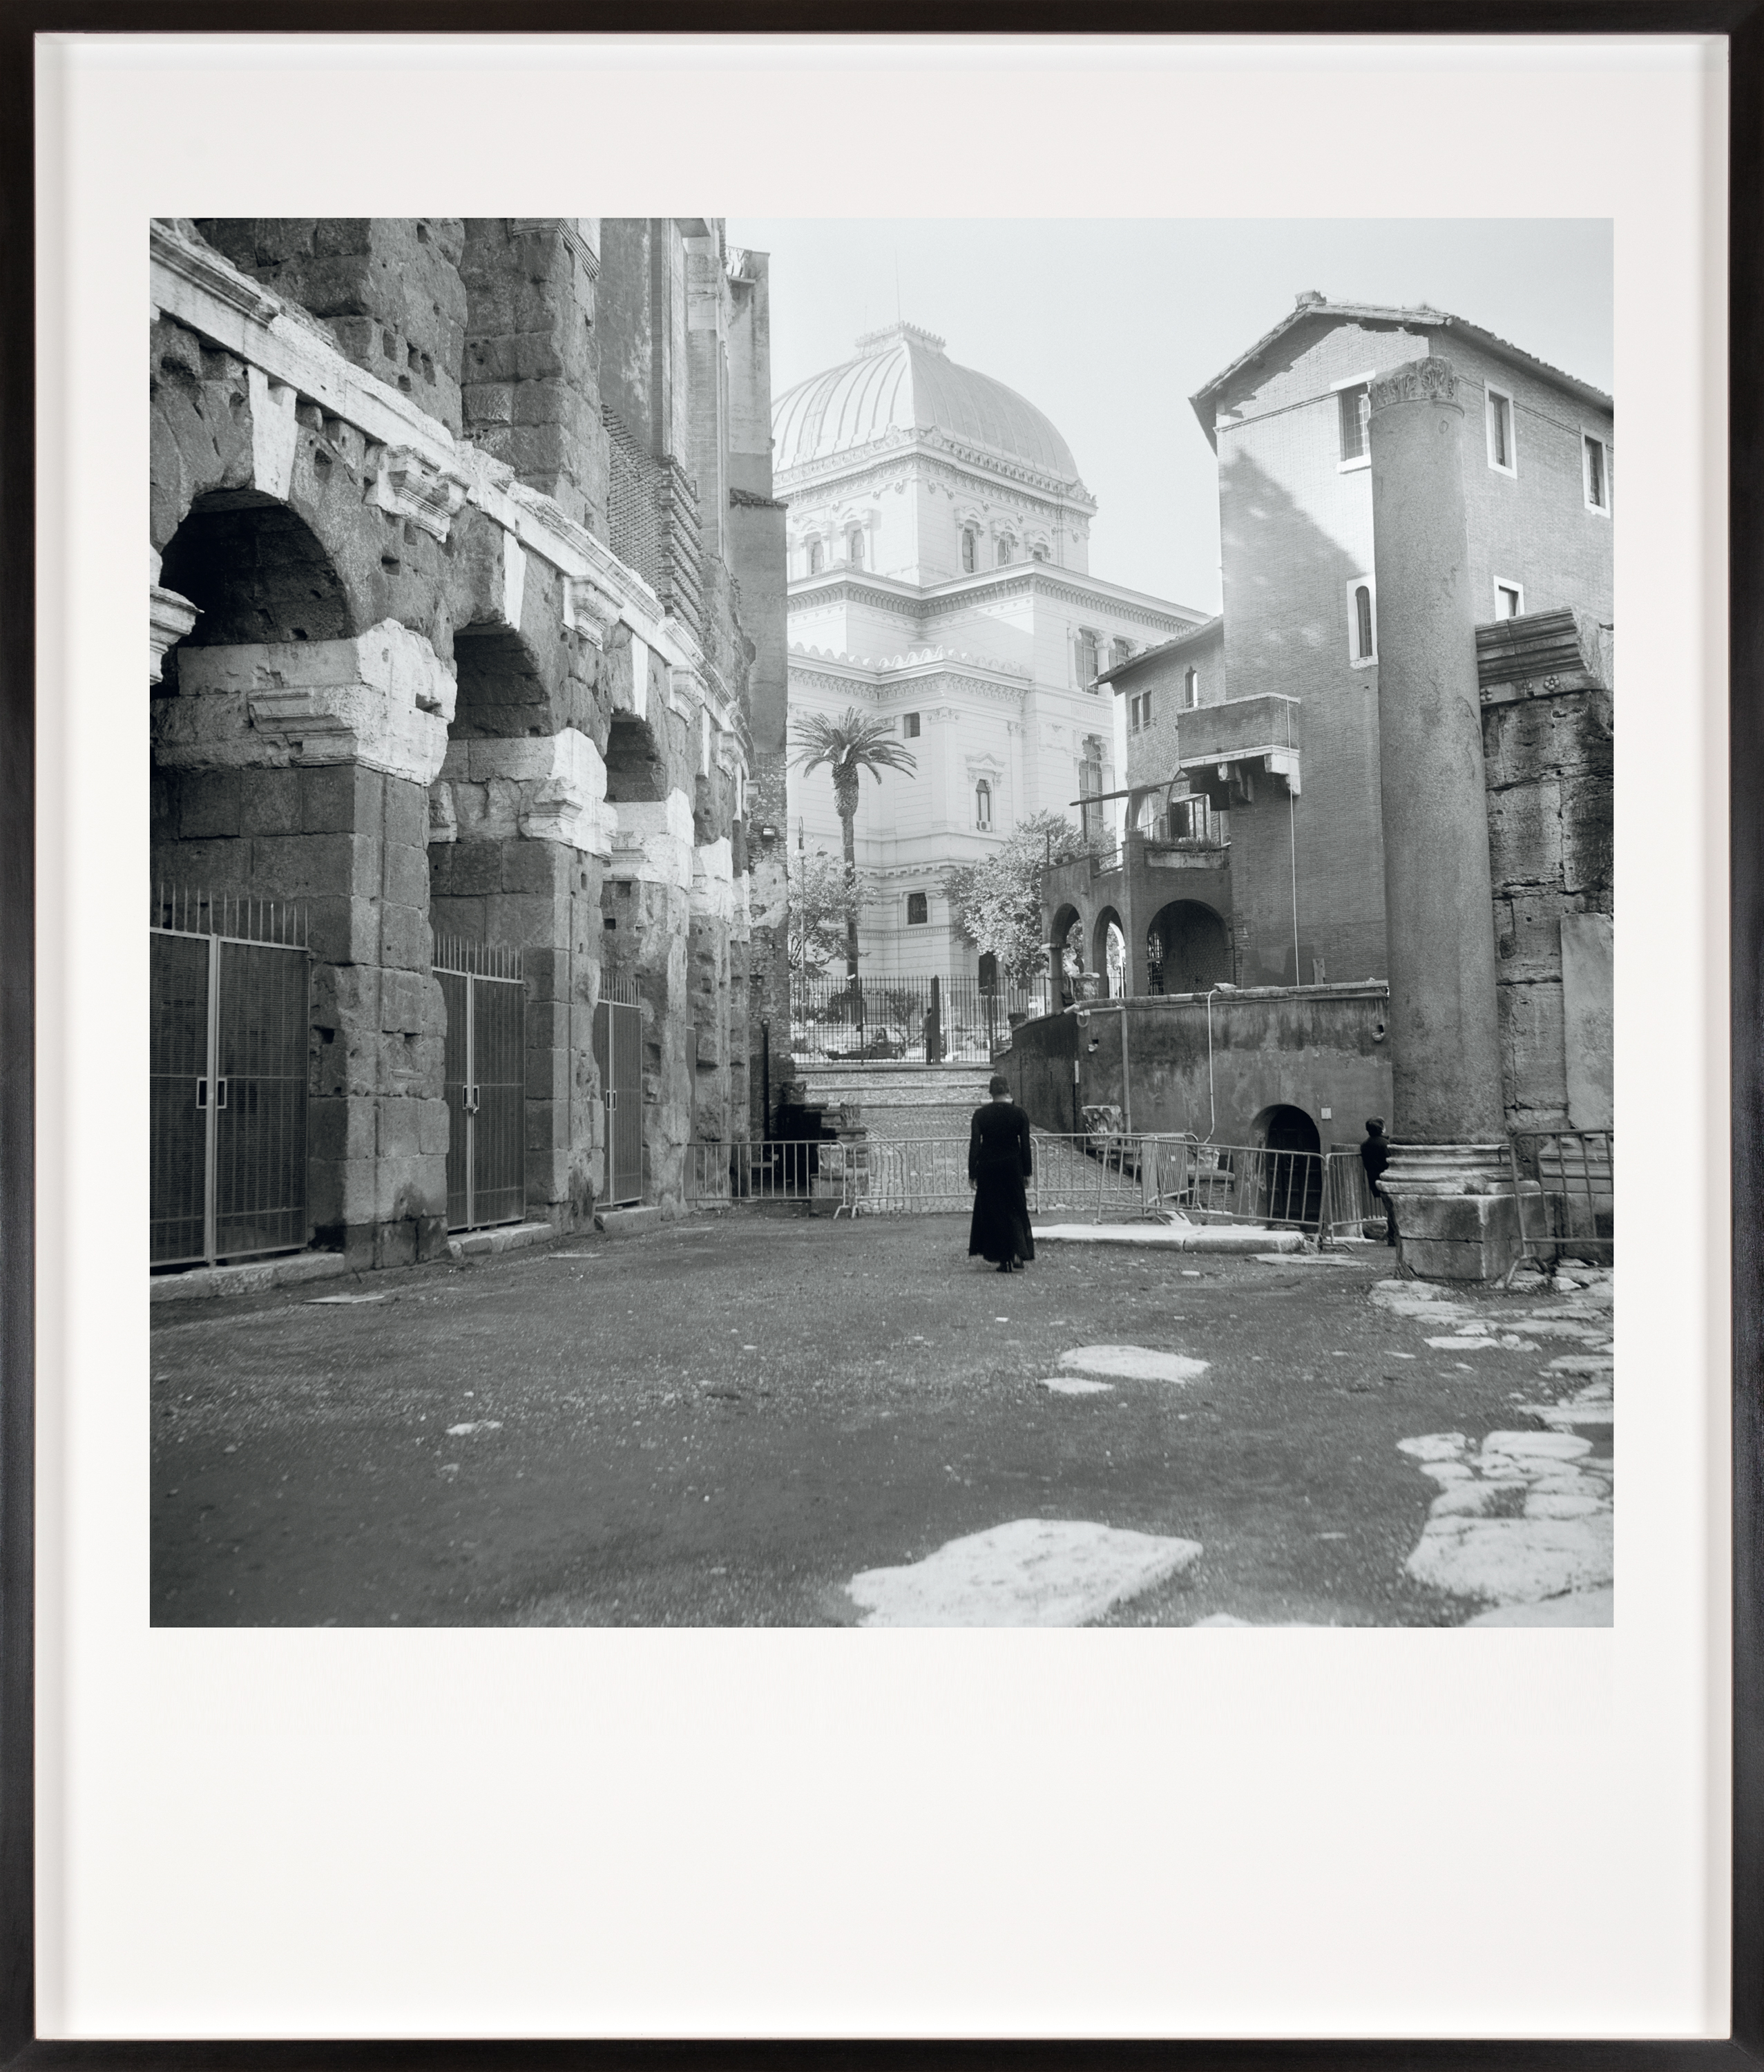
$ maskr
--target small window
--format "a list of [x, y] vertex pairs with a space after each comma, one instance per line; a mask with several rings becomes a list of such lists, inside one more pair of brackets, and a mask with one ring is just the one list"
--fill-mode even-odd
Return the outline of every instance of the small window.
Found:
[[1368, 429], [1370, 412], [1369, 384], [1361, 383], [1338, 390], [1340, 463], [1343, 467], [1365, 466], [1369, 461]]
[[977, 569], [978, 541], [977, 531], [972, 527], [964, 527], [961, 535], [961, 566], [963, 574], [974, 574]]
[[1199, 705], [1199, 680], [1198, 669], [1191, 665], [1184, 672], [1184, 706], [1193, 709]]
[[848, 535], [848, 561], [853, 569], [861, 569], [864, 565], [864, 536], [861, 528], [853, 528]]
[[1150, 726], [1152, 714], [1152, 693], [1149, 691], [1131, 696], [1129, 701], [1131, 731], [1142, 731]]
[[809, 541], [808, 548], [808, 574], [812, 576], [820, 574], [823, 569], [823, 549], [820, 540]]
[[975, 792], [976, 826], [981, 831], [990, 830], [992, 824], [992, 794], [989, 783], [981, 779], [977, 784]]
[[928, 923], [927, 894], [922, 891], [907, 893], [907, 919], [909, 925], [922, 925]]
[[1486, 393], [1486, 419], [1487, 461], [1491, 467], [1509, 475], [1516, 475], [1513, 401], [1511, 396], [1491, 387]]
[[1043, 545], [1038, 543], [1032, 549], [1031, 557], [1034, 561], [1045, 564], [1048, 558], [1046, 548]]
[[1585, 434], [1583, 438], [1585, 501], [1587, 508], [1609, 516], [1610, 505], [1609, 448], [1602, 438]]
[[997, 543], [996, 553], [996, 562], [998, 566], [1008, 565], [1011, 562], [1013, 552], [1011, 541], [1001, 538]]
[[1376, 662], [1375, 600], [1374, 586], [1370, 578], [1357, 578], [1347, 586], [1349, 625], [1349, 652], [1351, 661], [1355, 667]]
[[1523, 586], [1497, 579], [1495, 585], [1495, 616], [1497, 619], [1511, 619], [1523, 615]]
[[1117, 638], [1111, 643], [1111, 666], [1118, 666], [1131, 659], [1133, 652], [1130, 641]]
[[903, 737], [910, 739], [920, 738], [920, 715], [915, 712], [911, 712], [903, 715], [902, 728]]

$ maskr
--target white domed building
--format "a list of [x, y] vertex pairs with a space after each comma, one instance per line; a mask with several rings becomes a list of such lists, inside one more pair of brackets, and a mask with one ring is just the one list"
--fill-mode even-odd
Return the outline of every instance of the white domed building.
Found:
[[[859, 339], [855, 359], [792, 388], [774, 403], [775, 493], [787, 503], [789, 702], [792, 737], [808, 713], [874, 713], [917, 758], [916, 772], [863, 778], [855, 827], [857, 865], [867, 890], [861, 932], [861, 964], [868, 975], [975, 976], [978, 952], [955, 928], [940, 890], [944, 872], [997, 846], [1025, 816], [1069, 808], [1081, 796], [1108, 794], [1125, 782], [1126, 705], [1096, 682], [1101, 671], [1203, 622], [1208, 615], [1101, 580], [1088, 572], [1088, 529], [1096, 508], [1065, 441], [1045, 414], [1001, 382], [948, 360], [940, 338], [900, 323]], [[825, 769], [789, 775], [790, 857], [842, 846], [832, 785]], [[1119, 807], [1112, 801], [1088, 816], [1096, 835], [1119, 826]]]

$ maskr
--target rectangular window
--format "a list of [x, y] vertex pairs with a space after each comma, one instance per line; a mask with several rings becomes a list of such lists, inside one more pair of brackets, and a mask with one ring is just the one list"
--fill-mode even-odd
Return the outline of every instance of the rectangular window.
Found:
[[927, 924], [928, 919], [927, 897], [926, 892], [910, 892], [907, 897], [907, 919], [909, 925]]
[[1199, 679], [1197, 668], [1190, 667], [1185, 671], [1184, 683], [1184, 703], [1188, 709], [1194, 709], [1199, 705]]
[[1129, 698], [1130, 731], [1141, 731], [1150, 725], [1152, 708], [1151, 693], [1133, 694]]
[[1523, 586], [1497, 579], [1495, 585], [1495, 616], [1497, 619], [1515, 619], [1523, 615], [1524, 607]]
[[1486, 390], [1486, 421], [1488, 464], [1491, 467], [1511, 475], [1517, 475], [1513, 401], [1511, 397], [1491, 387]]
[[920, 733], [920, 716], [916, 711], [903, 714], [902, 721], [902, 730], [903, 737], [909, 739], [919, 738]]
[[1363, 382], [1344, 388], [1338, 391], [1340, 441], [1340, 463], [1343, 467], [1366, 466], [1369, 461], [1368, 430], [1370, 411], [1369, 384]]
[[1097, 635], [1090, 631], [1080, 631], [1078, 643], [1078, 664], [1080, 684], [1086, 687], [1093, 685], [1098, 675], [1099, 662], [1099, 643]]
[[1351, 580], [1346, 586], [1348, 629], [1348, 649], [1351, 664], [1358, 667], [1375, 663], [1377, 658], [1375, 584], [1371, 578], [1363, 576]]
[[1585, 501], [1587, 508], [1606, 515], [1610, 512], [1609, 450], [1603, 439], [1590, 435], [1583, 435]]

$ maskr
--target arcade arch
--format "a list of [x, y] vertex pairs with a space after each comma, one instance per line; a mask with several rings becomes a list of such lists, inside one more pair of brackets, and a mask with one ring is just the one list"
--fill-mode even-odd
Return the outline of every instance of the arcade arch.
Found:
[[1149, 989], [1154, 993], [1172, 994], [1203, 992], [1217, 983], [1232, 980], [1231, 938], [1223, 920], [1214, 909], [1201, 902], [1183, 899], [1166, 903], [1146, 930], [1146, 956]]

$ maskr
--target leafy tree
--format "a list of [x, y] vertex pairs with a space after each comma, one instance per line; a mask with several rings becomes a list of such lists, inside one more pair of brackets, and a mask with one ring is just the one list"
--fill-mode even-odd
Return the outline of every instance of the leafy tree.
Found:
[[788, 880], [788, 960], [791, 971], [820, 976], [840, 954], [846, 942], [850, 902], [848, 878], [841, 862], [822, 849], [791, 858]]
[[943, 889], [960, 931], [981, 951], [995, 956], [1001, 976], [1018, 984], [1029, 981], [1043, 968], [1042, 883], [1047, 864], [1070, 856], [1080, 844], [1079, 831], [1063, 812], [1046, 810], [1026, 817], [992, 853], [946, 873]]
[[837, 720], [816, 713], [800, 717], [791, 761], [806, 774], [824, 764], [829, 769], [842, 832], [845, 878], [846, 882], [845, 950], [848, 978], [857, 977], [859, 890], [855, 857], [854, 820], [858, 800], [860, 773], [866, 769], [878, 783], [884, 768], [912, 774], [917, 759], [894, 738], [890, 722], [850, 708]]

